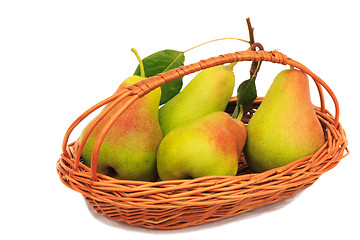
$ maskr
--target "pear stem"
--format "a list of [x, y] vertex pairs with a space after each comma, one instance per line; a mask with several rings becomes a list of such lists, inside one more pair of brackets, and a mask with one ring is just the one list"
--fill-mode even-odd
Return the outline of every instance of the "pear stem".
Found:
[[135, 48], [131, 48], [131, 50], [135, 55], [139, 63], [140, 69], [140, 76], [143, 78], [145, 78], [145, 74], [144, 67], [143, 63], [136, 49]]
[[234, 67], [238, 62], [233, 62], [227, 65], [227, 66], [229, 69], [233, 69]]
[[242, 118], [244, 113], [243, 110], [243, 106], [241, 105], [240, 104], [239, 109], [240, 107], [239, 114], [236, 119], [240, 121], [241, 121]]

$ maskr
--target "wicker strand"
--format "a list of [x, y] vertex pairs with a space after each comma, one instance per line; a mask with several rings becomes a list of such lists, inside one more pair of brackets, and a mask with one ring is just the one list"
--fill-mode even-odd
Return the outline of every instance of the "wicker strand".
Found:
[[[79, 119], [83, 119], [91, 113], [101, 107], [106, 103], [110, 102], [108, 106], [103, 110], [90, 126], [88, 131], [84, 133], [83, 140], [79, 147], [79, 151], [75, 158], [75, 168], [77, 171], [79, 164], [82, 150], [83, 150], [85, 143], [93, 130], [98, 123], [109, 113], [112, 109], [130, 93], [126, 90], [122, 91], [119, 91], [119, 93], [115, 93], [112, 97], [108, 98], [109, 100], [104, 101], [103, 100], [104, 104], [99, 104], [94, 106], [88, 110], [85, 114], [81, 115]], [[73, 124], [75, 126], [71, 126], [70, 129], [75, 129], [73, 128], [77, 125]], [[66, 138], [69, 138], [69, 133], [67, 133]], [[75, 123], [78, 124], [78, 120], [76, 120]]]

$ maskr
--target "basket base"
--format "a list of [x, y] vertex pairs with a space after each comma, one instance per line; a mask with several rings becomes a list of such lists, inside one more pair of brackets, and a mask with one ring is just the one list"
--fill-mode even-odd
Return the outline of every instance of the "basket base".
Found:
[[312, 185], [317, 179], [313, 179], [313, 181], [307, 183], [300, 188], [299, 187], [295, 187], [280, 191], [274, 194], [260, 197], [257, 200], [253, 198], [244, 198], [240, 200], [230, 202], [227, 204], [217, 204], [210, 206], [196, 206], [196, 203], [192, 206], [165, 209], [153, 208], [141, 208], [137, 207], [131, 208], [126, 208], [114, 206], [112, 203], [103, 202], [84, 196], [84, 197], [87, 202], [98, 214], [102, 214], [111, 219], [118, 222], [126, 223], [130, 225], [144, 227], [143, 228], [164, 230], [169, 229], [179, 229], [187, 227], [200, 225], [232, 217], [251, 211], [256, 208], [263, 206], [268, 206], [286, 199], [290, 199], [300, 191]]

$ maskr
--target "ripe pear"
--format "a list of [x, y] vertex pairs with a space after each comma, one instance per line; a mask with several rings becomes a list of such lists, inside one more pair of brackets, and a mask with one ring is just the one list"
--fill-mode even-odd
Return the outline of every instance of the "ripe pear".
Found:
[[246, 140], [246, 127], [240, 120], [232, 118], [228, 113], [218, 111], [209, 114], [199, 119], [175, 128], [166, 135], [160, 144], [157, 155], [157, 167], [159, 176], [161, 180], [168, 180], [194, 178], [211, 175], [236, 175], [240, 156]]
[[248, 135], [247, 141], [244, 150], [245, 157], [251, 169], [255, 172], [261, 172], [282, 166], [301, 158], [314, 154], [325, 142], [324, 132], [315, 112], [310, 96], [309, 81], [306, 75], [301, 71], [294, 69], [288, 69], [282, 71], [277, 75], [256, 112], [250, 120], [247, 127]]
[[[137, 100], [124, 111], [109, 130], [104, 139], [100, 148], [97, 160], [97, 172], [103, 174], [119, 179], [149, 181], [154, 181], [158, 179], [156, 164], [156, 155], [158, 147], [163, 137], [158, 120], [158, 112], [161, 92], [159, 87], [141, 98]], [[87, 166], [91, 166], [91, 156], [96, 141], [102, 130], [111, 117], [123, 104], [123, 100], [113, 108], [95, 127], [87, 140], [82, 153], [82, 159]], [[123, 81], [117, 90], [118, 91], [145, 78], [138, 76], [131, 76]], [[92, 120], [85, 128], [80, 137], [80, 143], [84, 135], [94, 120]], [[109, 106], [105, 106], [104, 111]]]
[[187, 85], [184, 89], [159, 109], [159, 119], [161, 128], [164, 136], [173, 129], [181, 125], [191, 122], [204, 116], [212, 112], [219, 111], [224, 111], [233, 92], [235, 81], [235, 77], [233, 72], [233, 68], [236, 63], [234, 63], [227, 65], [220, 65], [203, 70], [196, 75]]

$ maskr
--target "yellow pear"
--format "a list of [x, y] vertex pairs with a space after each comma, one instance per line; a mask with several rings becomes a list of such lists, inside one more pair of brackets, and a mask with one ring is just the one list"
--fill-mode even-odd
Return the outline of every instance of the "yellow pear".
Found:
[[281, 72], [277, 75], [265, 96], [261, 104], [250, 120], [247, 127], [248, 136], [244, 151], [246, 159], [251, 169], [256, 172], [261, 172], [285, 165], [296, 160], [313, 154], [324, 144], [325, 140], [323, 129], [317, 117], [310, 97], [309, 82], [307, 76], [301, 71], [294, 69], [288, 69]]

